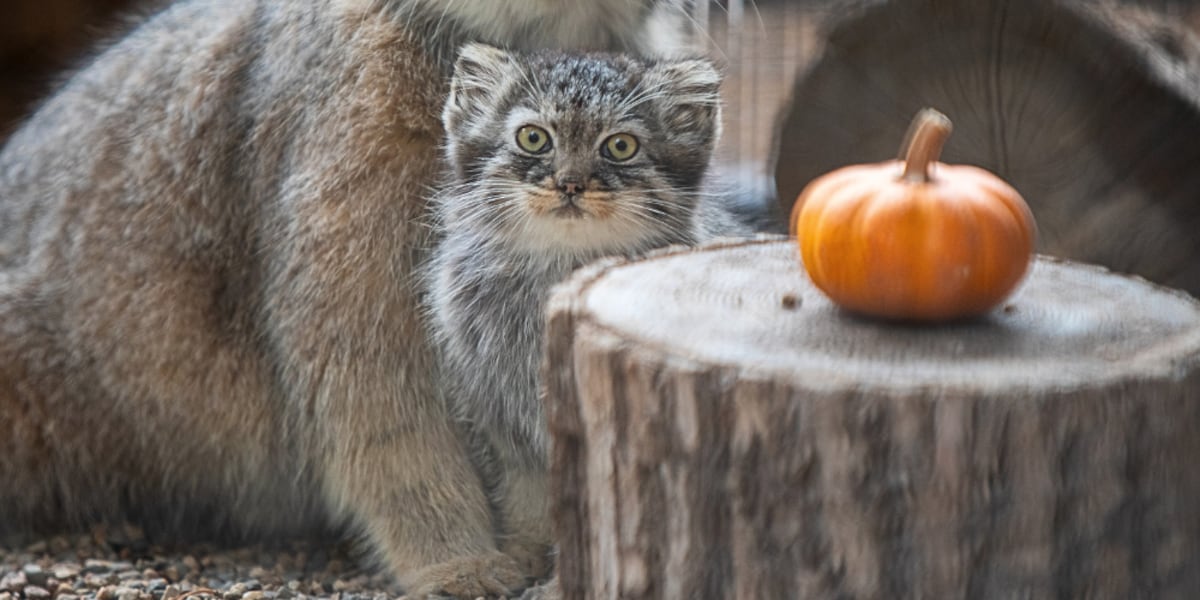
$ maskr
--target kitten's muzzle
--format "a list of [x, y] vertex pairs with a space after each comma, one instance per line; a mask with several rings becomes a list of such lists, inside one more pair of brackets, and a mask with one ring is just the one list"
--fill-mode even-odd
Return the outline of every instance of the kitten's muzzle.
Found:
[[573, 187], [559, 186], [559, 206], [551, 210], [551, 213], [559, 217], [576, 218], [584, 217], [586, 211], [578, 204], [581, 199], [582, 187], [572, 183]]
[[583, 217], [586, 212], [579, 204], [585, 188], [583, 181], [579, 178], [568, 176], [555, 178], [555, 186], [559, 193], [559, 206], [551, 211], [556, 217], [574, 219]]

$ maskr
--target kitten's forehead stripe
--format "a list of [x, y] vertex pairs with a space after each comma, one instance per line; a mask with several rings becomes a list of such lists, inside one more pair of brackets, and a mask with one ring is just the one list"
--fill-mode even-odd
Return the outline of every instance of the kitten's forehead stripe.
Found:
[[544, 85], [554, 89], [546, 91], [563, 108], [584, 109], [590, 107], [604, 107], [618, 104], [627, 97], [640, 81], [641, 65], [620, 55], [534, 55], [530, 68], [532, 72], [544, 74]]

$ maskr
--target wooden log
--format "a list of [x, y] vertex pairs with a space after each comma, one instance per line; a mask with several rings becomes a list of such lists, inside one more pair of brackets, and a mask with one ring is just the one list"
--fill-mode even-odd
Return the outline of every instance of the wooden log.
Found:
[[779, 200], [787, 211], [805, 184], [817, 175], [848, 164], [893, 159], [911, 115], [927, 105], [939, 109], [955, 122], [955, 133], [947, 145], [943, 160], [978, 165], [993, 171], [1014, 185], [1027, 199], [1040, 225], [1040, 251], [1146, 277], [1200, 295], [1200, 167], [1200, 44], [1195, 33], [1175, 20], [1117, 3], [1076, 0], [883, 0], [853, 3], [839, 11], [812, 63], [804, 65], [778, 129], [775, 171]]
[[1200, 598], [1200, 335], [1200, 303], [1186, 295], [1096, 267], [1040, 258], [1009, 303], [980, 319], [941, 326], [892, 325], [845, 314], [813, 288], [798, 265], [794, 241], [759, 240], [690, 251], [672, 250], [634, 263], [608, 262], [584, 270], [557, 290], [550, 305], [545, 373], [552, 447], [553, 517], [560, 539], [559, 571], [565, 598], [1116, 598]]

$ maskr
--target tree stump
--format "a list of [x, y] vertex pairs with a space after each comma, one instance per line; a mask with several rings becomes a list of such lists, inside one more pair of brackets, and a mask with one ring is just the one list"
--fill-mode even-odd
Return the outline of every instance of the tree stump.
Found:
[[910, 116], [927, 105], [946, 113], [956, 126], [943, 156], [946, 162], [978, 165], [997, 173], [1023, 194], [1038, 220], [1040, 251], [1135, 274], [1200, 296], [1200, 167], [1200, 41], [1192, 31], [1152, 11], [1113, 3], [1075, 0], [880, 0], [844, 3], [810, 64], [804, 65], [778, 129], [775, 171], [778, 196], [786, 215], [803, 186], [819, 174], [850, 164], [894, 159]]
[[607, 262], [585, 269], [557, 290], [550, 303], [545, 372], [560, 576], [565, 598], [1104, 598], [1200, 598], [1200, 331], [1200, 304], [1185, 294], [1090, 266], [1039, 257], [1010, 302], [981, 319], [932, 327], [886, 323], [853, 316], [837, 308], [809, 283], [800, 267], [794, 242], [775, 239], [716, 245], [699, 251], [671, 250], [633, 263]]

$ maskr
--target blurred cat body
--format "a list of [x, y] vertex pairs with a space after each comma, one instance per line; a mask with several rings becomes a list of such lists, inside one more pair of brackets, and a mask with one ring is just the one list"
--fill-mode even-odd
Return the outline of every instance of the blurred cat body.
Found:
[[444, 362], [444, 380], [456, 415], [474, 435], [474, 452], [499, 513], [504, 538], [531, 556], [548, 553], [551, 541], [546, 504], [547, 438], [539, 384], [544, 308], [550, 288], [583, 264], [605, 256], [633, 256], [671, 244], [692, 244], [719, 235], [746, 235], [751, 231], [725, 210], [720, 198], [705, 193], [706, 172], [720, 128], [719, 74], [709, 62], [695, 59], [648, 62], [621, 56], [541, 54], [521, 55], [474, 44], [461, 53], [444, 115], [447, 134], [446, 161], [454, 172], [436, 197], [439, 241], [426, 270], [431, 322]]
[[0, 151], [0, 432], [0, 533], [130, 517], [158, 536], [254, 538], [350, 530], [360, 532], [413, 597], [438, 592], [461, 597], [505, 594], [526, 584], [533, 559], [497, 540], [489, 504], [461, 436], [437, 393], [429, 344], [421, 324], [416, 272], [431, 244], [427, 193], [439, 171], [440, 117], [457, 48], [473, 39], [509, 47], [606, 49], [653, 55], [685, 50], [691, 23], [671, 0], [507, 0], [504, 4], [423, 0], [323, 0], [308, 2], [181, 0], [163, 10], [76, 73]]

